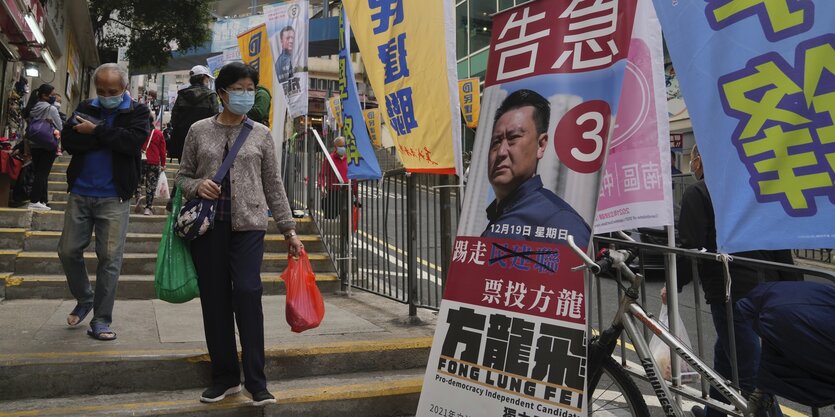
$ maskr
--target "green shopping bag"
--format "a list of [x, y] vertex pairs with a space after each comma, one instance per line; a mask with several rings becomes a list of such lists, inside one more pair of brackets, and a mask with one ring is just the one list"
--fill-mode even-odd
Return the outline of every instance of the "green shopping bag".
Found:
[[155, 274], [155, 284], [156, 296], [161, 300], [172, 303], [183, 303], [191, 300], [199, 295], [196, 269], [193, 263], [188, 242], [176, 235], [173, 230], [174, 221], [182, 206], [181, 189], [177, 188], [174, 198], [172, 210], [168, 216], [158, 251]]

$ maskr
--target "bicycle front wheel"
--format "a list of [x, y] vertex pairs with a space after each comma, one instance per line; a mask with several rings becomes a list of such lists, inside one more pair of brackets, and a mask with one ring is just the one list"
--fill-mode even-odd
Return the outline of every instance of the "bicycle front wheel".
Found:
[[589, 387], [590, 409], [594, 416], [611, 417], [649, 417], [650, 413], [642, 394], [636, 384], [622, 366], [611, 357], [603, 359], [601, 370], [601, 376], [597, 384]]

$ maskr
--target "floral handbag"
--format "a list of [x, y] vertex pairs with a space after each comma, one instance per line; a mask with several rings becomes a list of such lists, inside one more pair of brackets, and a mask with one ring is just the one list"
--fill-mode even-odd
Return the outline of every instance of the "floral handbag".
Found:
[[[209, 200], [201, 198], [195, 198], [185, 203], [179, 213], [173, 226], [174, 232], [179, 236], [187, 240], [192, 240], [206, 233], [213, 225], [217, 203], [217, 200]], [[232, 148], [229, 152], [212, 180], [216, 183], [220, 184], [226, 175], [239, 151], [252, 129], [254, 124], [247, 118]]]

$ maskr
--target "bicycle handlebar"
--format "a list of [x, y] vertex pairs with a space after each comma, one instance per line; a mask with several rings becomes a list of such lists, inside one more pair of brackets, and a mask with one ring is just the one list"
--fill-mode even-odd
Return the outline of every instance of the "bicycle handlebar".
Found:
[[609, 270], [615, 267], [619, 268], [632, 281], [634, 281], [634, 273], [629, 268], [627, 264], [634, 258], [634, 254], [629, 249], [611, 250], [606, 250], [597, 262], [593, 260], [582, 250], [576, 245], [573, 236], [569, 235], [567, 239], [568, 245], [572, 250], [583, 261], [585, 265], [572, 268], [574, 272], [581, 270], [586, 269], [596, 275]]

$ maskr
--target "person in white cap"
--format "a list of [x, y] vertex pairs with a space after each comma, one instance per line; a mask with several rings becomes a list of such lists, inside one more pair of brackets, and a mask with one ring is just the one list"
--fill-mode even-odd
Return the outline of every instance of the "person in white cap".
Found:
[[[210, 81], [214, 78], [207, 66], [197, 65], [190, 70], [190, 86], [178, 92], [176, 100], [171, 112], [171, 121], [172, 129], [170, 142], [167, 149], [169, 157], [175, 157], [179, 161], [182, 157], [182, 153], [187, 133], [193, 124], [198, 121], [215, 116], [219, 110], [219, 100], [216, 92], [208, 87]], [[171, 201], [168, 201], [167, 210], [171, 211]], [[170, 192], [173, 196], [176, 188]]]
[[218, 113], [219, 102], [217, 94], [208, 87], [210, 80], [214, 79], [208, 68], [202, 65], [197, 65], [190, 70], [190, 86], [178, 92], [176, 101], [171, 112], [171, 122], [173, 127], [171, 143], [168, 150], [171, 157], [175, 157], [179, 160], [182, 156], [182, 151], [186, 135], [192, 124], [200, 120], [214, 116]]

